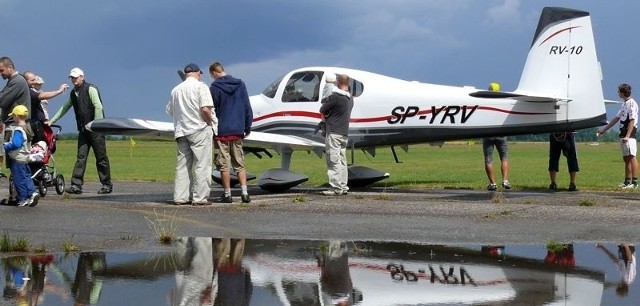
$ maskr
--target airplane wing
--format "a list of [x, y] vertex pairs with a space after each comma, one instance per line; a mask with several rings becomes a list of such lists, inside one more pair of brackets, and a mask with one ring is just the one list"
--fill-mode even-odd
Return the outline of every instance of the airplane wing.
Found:
[[[174, 139], [174, 126], [172, 122], [164, 122], [140, 119], [122, 118], [106, 118], [95, 120], [86, 125], [89, 130], [109, 135], [114, 135], [135, 136], [149, 138], [170, 139]], [[251, 148], [272, 149], [279, 153], [286, 150], [297, 151], [313, 151], [317, 154], [321, 155], [324, 149], [325, 145], [322, 143], [297, 136], [276, 134], [260, 132], [251, 132], [249, 136], [243, 140], [243, 147]]]
[[167, 139], [174, 139], [174, 127], [173, 123], [147, 120], [141, 119], [119, 118], [105, 118], [95, 120], [87, 124], [86, 127], [90, 131], [102, 133], [108, 135], [136, 136], [152, 138]]

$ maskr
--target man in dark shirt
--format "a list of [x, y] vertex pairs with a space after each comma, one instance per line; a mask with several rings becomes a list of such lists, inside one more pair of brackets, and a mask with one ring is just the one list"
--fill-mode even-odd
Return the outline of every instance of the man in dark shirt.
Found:
[[346, 154], [346, 150], [348, 139], [349, 123], [353, 106], [353, 100], [349, 91], [349, 86], [350, 80], [347, 75], [341, 74], [337, 76], [337, 87], [327, 98], [323, 99], [320, 113], [325, 117], [326, 123], [325, 151], [327, 163], [329, 183], [332, 188], [323, 192], [324, 195], [346, 195], [349, 189], [347, 185], [348, 179], [348, 171]]
[[56, 91], [45, 92], [41, 90], [36, 89], [37, 84], [36, 77], [34, 73], [30, 71], [25, 71], [23, 75], [27, 82], [30, 88], [31, 104], [31, 112], [32, 110], [31, 121], [39, 120], [43, 122], [47, 120], [44, 109], [43, 108], [41, 102], [43, 100], [51, 99], [65, 92], [69, 87], [67, 84], [62, 84]]
[[[18, 105], [22, 105], [26, 106], [29, 114], [31, 114], [31, 105], [28, 85], [23, 76], [19, 74], [10, 58], [6, 57], [0, 57], [0, 74], [4, 80], [7, 80], [6, 86], [0, 91], [0, 144], [5, 143], [4, 132], [5, 125], [12, 121], [10, 114], [14, 107]], [[4, 164], [4, 149], [0, 145], [0, 165]], [[0, 177], [7, 177], [1, 171], [0, 169]]]
[[236, 171], [241, 187], [241, 202], [250, 204], [251, 200], [248, 193], [246, 180], [245, 160], [241, 141], [250, 134], [253, 118], [253, 114], [245, 83], [241, 80], [228, 75], [220, 62], [215, 62], [209, 66], [210, 75], [216, 80], [210, 85], [210, 90], [213, 100], [215, 112], [218, 119], [218, 131], [214, 138], [215, 164], [221, 173], [222, 183], [224, 191], [219, 200], [223, 203], [232, 203], [231, 188], [231, 167]]
[[98, 175], [102, 186], [97, 194], [108, 194], [112, 192], [113, 188], [110, 171], [110, 165], [107, 153], [105, 135], [90, 131], [85, 128], [86, 124], [96, 119], [100, 119], [104, 118], [104, 114], [102, 101], [98, 87], [85, 81], [84, 72], [79, 68], [74, 68], [70, 71], [69, 76], [74, 86], [68, 99], [51, 119], [47, 124], [52, 124], [64, 116], [71, 107], [73, 107], [76, 119], [78, 133], [78, 140], [77, 159], [72, 173], [71, 186], [64, 190], [70, 194], [81, 194], [84, 181], [84, 177], [89, 150], [93, 148]]

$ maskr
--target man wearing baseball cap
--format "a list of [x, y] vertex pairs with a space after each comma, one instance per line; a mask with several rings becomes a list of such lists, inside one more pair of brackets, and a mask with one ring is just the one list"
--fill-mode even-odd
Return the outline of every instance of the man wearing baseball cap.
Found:
[[112, 192], [113, 187], [110, 172], [110, 165], [107, 153], [105, 135], [89, 131], [84, 127], [90, 122], [96, 119], [104, 118], [104, 114], [102, 101], [98, 88], [93, 84], [86, 82], [84, 73], [81, 69], [76, 67], [70, 71], [69, 76], [75, 88], [71, 92], [69, 98], [47, 124], [53, 124], [63, 116], [73, 105], [78, 131], [79, 133], [78, 138], [77, 159], [74, 168], [71, 181], [71, 186], [65, 190], [70, 194], [78, 194], [82, 193], [83, 178], [85, 171], [88, 153], [91, 148], [93, 149], [96, 161], [97, 172], [102, 186], [97, 194], [108, 194]]
[[177, 146], [176, 154], [177, 158], [174, 185], [174, 204], [179, 205], [190, 203], [194, 205], [207, 205], [211, 204], [208, 199], [211, 191], [212, 156], [213, 137], [217, 130], [217, 119], [213, 107], [213, 101], [207, 86], [201, 80], [202, 73], [197, 64], [191, 63], [184, 67], [185, 79], [172, 89], [169, 100], [165, 108], [166, 113], [173, 118], [174, 128], [174, 136]]

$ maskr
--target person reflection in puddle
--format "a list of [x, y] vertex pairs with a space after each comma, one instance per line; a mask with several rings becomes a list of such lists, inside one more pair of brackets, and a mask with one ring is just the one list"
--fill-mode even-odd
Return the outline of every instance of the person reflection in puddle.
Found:
[[24, 255], [2, 259], [2, 262], [5, 273], [5, 286], [3, 292], [3, 298], [6, 300], [15, 300], [19, 306], [21, 303], [26, 306], [28, 303], [27, 293], [28, 289], [27, 287], [28, 281], [31, 277], [31, 269], [30, 262]]
[[574, 248], [572, 243], [567, 244], [563, 244], [558, 246], [550, 247], [548, 244], [547, 249], [547, 254], [544, 261], [549, 264], [553, 264], [569, 268], [574, 268], [576, 263], [575, 261]]
[[215, 261], [215, 270], [217, 274], [217, 294], [214, 305], [230, 306], [231, 305], [246, 306], [250, 305], [253, 288], [249, 270], [243, 267], [242, 260], [245, 244], [245, 239], [237, 239], [224, 238], [220, 239], [214, 239]]
[[[98, 304], [102, 290], [102, 280], [96, 275], [106, 269], [106, 253], [102, 252], [83, 252], [79, 254], [75, 275], [73, 278], [53, 262], [50, 267], [53, 273], [57, 275], [70, 290], [74, 300], [74, 306], [91, 305]], [[67, 296], [60, 289], [56, 289], [63, 296]]]
[[618, 246], [618, 256], [615, 255], [604, 246], [598, 243], [596, 247], [604, 252], [616, 265], [621, 277], [617, 287], [616, 288], [616, 293], [620, 296], [628, 296], [629, 286], [634, 282], [636, 274], [636, 263], [635, 246], [629, 244], [623, 243]]
[[169, 296], [172, 306], [212, 305], [212, 295], [214, 271], [213, 262], [213, 253], [212, 238], [208, 237], [182, 237], [176, 240], [177, 250], [177, 267], [175, 277], [176, 281], [176, 285]]
[[41, 255], [34, 255], [29, 257], [32, 269], [30, 284], [31, 302], [32, 305], [45, 305], [45, 293], [52, 293], [57, 295], [66, 300], [69, 294], [66, 288], [57, 284], [50, 283], [48, 277], [49, 269], [54, 261], [55, 259], [54, 254], [43, 254]]
[[79, 255], [76, 273], [71, 287], [74, 298], [74, 305], [84, 305], [97, 304], [101, 295], [102, 281], [93, 274], [105, 268], [106, 268], [106, 253], [102, 252], [84, 252]]
[[499, 245], [500, 246], [488, 245], [484, 245], [486, 246], [481, 246], [481, 252], [485, 254], [487, 254], [494, 257], [500, 257], [504, 256], [505, 248], [505, 246]]
[[349, 306], [354, 304], [354, 301], [362, 301], [361, 296], [354, 290], [349, 270], [347, 243], [343, 241], [330, 241], [321, 245], [321, 252], [318, 264], [321, 270], [320, 282], [322, 289], [322, 299], [325, 305]]

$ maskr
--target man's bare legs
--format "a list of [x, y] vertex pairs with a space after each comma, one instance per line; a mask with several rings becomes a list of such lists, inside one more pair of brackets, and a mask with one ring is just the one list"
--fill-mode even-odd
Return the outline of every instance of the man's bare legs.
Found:
[[[248, 203], [251, 201], [248, 194], [247, 179], [246, 170], [236, 171], [237, 176], [240, 184], [242, 193], [241, 194], [241, 198], [243, 203]], [[230, 197], [231, 183], [231, 177], [229, 171], [220, 171], [221, 173], [222, 185], [226, 196]]]

